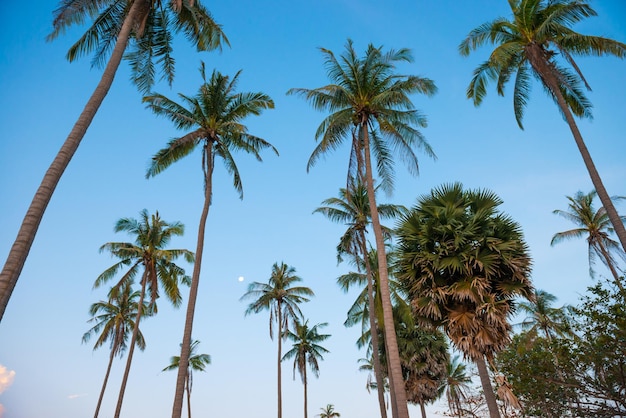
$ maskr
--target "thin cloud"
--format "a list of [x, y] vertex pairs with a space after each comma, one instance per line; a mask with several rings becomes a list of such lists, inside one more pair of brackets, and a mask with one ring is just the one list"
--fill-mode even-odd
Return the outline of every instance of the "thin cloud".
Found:
[[88, 395], [85, 393], [82, 394], [74, 394], [68, 395], [68, 399], [74, 399], [86, 396]]
[[0, 364], [0, 394], [1, 394], [9, 387], [10, 387], [13, 382], [15, 375], [15, 371], [11, 370], [8, 370], [4, 365]]

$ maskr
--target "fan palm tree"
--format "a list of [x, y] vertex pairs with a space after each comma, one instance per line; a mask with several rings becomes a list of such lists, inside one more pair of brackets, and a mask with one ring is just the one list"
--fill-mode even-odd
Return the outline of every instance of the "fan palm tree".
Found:
[[591, 104], [585, 96], [581, 85], [590, 88], [573, 56], [594, 56], [611, 55], [621, 58], [626, 57], [626, 44], [607, 38], [580, 34], [574, 31], [570, 26], [597, 14], [585, 0], [508, 0], [512, 13], [511, 19], [500, 18], [482, 25], [471, 31], [459, 47], [461, 54], [466, 55], [488, 43], [496, 46], [487, 60], [476, 69], [466, 94], [478, 107], [486, 94], [486, 86], [489, 81], [496, 81], [498, 94], [504, 96], [504, 85], [514, 76], [513, 106], [517, 123], [523, 129], [522, 120], [525, 108], [528, 103], [532, 78], [537, 79], [556, 103], [569, 126], [594, 186], [621, 243], [622, 247], [626, 251], [626, 230], [607, 192], [575, 121], [574, 116], [591, 118]]
[[198, 0], [173, 0], [169, 1], [153, 0], [62, 0], [54, 14], [53, 29], [47, 40], [53, 40], [75, 24], [82, 24], [88, 19], [92, 19], [93, 23], [82, 37], [70, 48], [66, 58], [71, 62], [83, 55], [94, 52], [93, 65], [102, 65], [108, 59], [102, 77], [64, 143], [48, 169], [28, 209], [0, 275], [0, 321], [17, 282], [48, 204], [56, 187], [110, 88], [122, 58], [126, 55], [131, 65], [131, 78], [141, 91], [148, 92], [154, 82], [156, 61], [170, 85], [174, 76], [174, 61], [171, 55], [173, 33], [183, 32], [199, 51], [213, 50], [229, 43], [221, 28]]
[[[194, 259], [193, 253], [184, 249], [165, 249], [172, 237], [184, 235], [184, 225], [178, 222], [168, 223], [161, 219], [158, 213], [151, 215], [144, 209], [139, 220], [131, 218], [123, 218], [117, 221], [115, 228], [115, 232], [126, 232], [135, 236], [135, 243], [123, 242], [110, 242], [103, 245], [100, 250], [109, 252], [120, 261], [107, 269], [96, 279], [94, 287], [99, 287], [117, 275], [123, 268], [128, 267], [113, 289], [112, 294], [114, 298], [117, 291], [132, 282], [137, 274], [141, 273], [140, 287], [141, 287], [138, 306], [143, 306], [147, 291], [149, 293], [151, 312], [157, 313], [156, 301], [159, 297], [159, 284], [164, 291], [166, 298], [176, 307], [181, 306], [182, 300], [178, 283], [189, 284], [190, 278], [185, 275], [184, 269], [175, 264], [174, 260], [182, 256], [188, 263], [193, 263]], [[115, 418], [119, 417], [132, 360], [135, 343], [137, 339], [140, 320], [144, 314], [144, 310], [138, 308], [126, 365], [116, 409]]]
[[[311, 168], [323, 154], [336, 149], [348, 138], [351, 142], [351, 155], [349, 161], [348, 177], [363, 181], [366, 187], [371, 215], [372, 228], [378, 253], [384, 317], [385, 322], [393, 323], [392, 306], [389, 291], [385, 244], [376, 203], [373, 168], [371, 155], [374, 154], [383, 190], [391, 192], [393, 185], [393, 163], [392, 152], [396, 151], [412, 173], [417, 175], [419, 166], [413, 148], [420, 148], [434, 158], [434, 153], [417, 127], [426, 127], [426, 118], [413, 107], [409, 95], [415, 93], [431, 95], [437, 91], [432, 80], [416, 76], [404, 76], [395, 73], [397, 63], [413, 61], [410, 50], [406, 49], [383, 51], [382, 47], [369, 45], [363, 58], [357, 56], [352, 41], [348, 39], [345, 52], [338, 60], [329, 49], [322, 49], [331, 84], [315, 89], [298, 88], [289, 90], [287, 94], [296, 94], [303, 97], [319, 110], [333, 112], [321, 122], [315, 136], [320, 141], [308, 161], [307, 170]], [[386, 342], [389, 346], [390, 384], [395, 396], [391, 398], [394, 417], [408, 418], [408, 410], [402, 382], [402, 373], [394, 327], [386, 327]]]
[[[139, 307], [137, 300], [140, 296], [140, 291], [132, 291], [132, 283], [125, 283], [120, 291], [110, 293], [110, 298], [106, 301], [99, 301], [90, 306], [89, 313], [92, 317], [88, 322], [96, 324], [82, 336], [82, 343], [88, 343], [92, 336], [98, 336], [93, 348], [95, 350], [109, 341], [110, 353], [108, 365], [94, 415], [97, 418], [106, 388], [112, 365], [115, 355], [121, 358], [127, 347], [127, 341], [134, 328], [135, 320]], [[138, 328], [136, 344], [141, 350], [145, 350], [145, 340], [142, 333]], [[150, 309], [148, 302], [144, 302], [142, 310], [149, 313]]]
[[519, 325], [532, 336], [536, 336], [541, 332], [549, 342], [555, 337], [570, 337], [574, 334], [571, 325], [571, 321], [568, 315], [569, 306], [564, 306], [560, 308], [556, 308], [552, 306], [557, 297], [543, 290], [535, 290], [533, 298], [528, 301], [519, 301], [518, 306], [519, 310], [527, 315]]
[[193, 272], [184, 330], [173, 411], [173, 418], [180, 418], [184, 393], [185, 371], [188, 365], [195, 308], [200, 277], [206, 224], [212, 199], [212, 181], [216, 158], [221, 158], [228, 172], [233, 178], [233, 185], [243, 199], [242, 181], [233, 154], [234, 152], [241, 151], [252, 154], [257, 160], [262, 161], [259, 151], [269, 148], [278, 154], [275, 148], [262, 138], [249, 134], [242, 120], [252, 115], [260, 115], [263, 110], [274, 108], [274, 103], [270, 97], [260, 92], [236, 92], [240, 71], [231, 79], [214, 70], [209, 80], [206, 78], [204, 62], [199, 69], [203, 82], [195, 96], [179, 95], [182, 105], [160, 94], [154, 94], [144, 97], [144, 101], [156, 115], [165, 117], [172, 121], [178, 130], [190, 130], [186, 134], [170, 141], [166, 147], [155, 153], [147, 173], [147, 177], [153, 177], [181, 159], [190, 154], [197, 148], [201, 148], [201, 156], [204, 187], [204, 202], [200, 218], [196, 251], [196, 260]]
[[442, 383], [440, 387], [440, 393], [446, 392], [445, 393], [450, 413], [461, 418], [463, 413], [462, 402], [467, 398], [467, 394], [470, 389], [471, 378], [466, 372], [466, 365], [460, 361], [459, 356], [456, 356], [448, 362], [446, 379]]
[[322, 412], [317, 415], [321, 418], [338, 418], [342, 415], [334, 410], [334, 405], [330, 404], [329, 403], [326, 407], [322, 408], [320, 408]]
[[[574, 197], [566, 196], [569, 201], [568, 210], [556, 210], [552, 212], [576, 224], [577, 228], [557, 233], [552, 237], [551, 246], [568, 239], [586, 238], [588, 243], [590, 273], [593, 277], [593, 266], [597, 255], [611, 271], [615, 283], [623, 294], [626, 294], [616, 267], [615, 253], [622, 260], [626, 260], [626, 252], [610, 236], [614, 231], [605, 208], [601, 206], [597, 211], [592, 204], [596, 194], [595, 190], [585, 194], [579, 191]], [[620, 216], [620, 222], [626, 222], [626, 216]], [[614, 197], [613, 200], [626, 199], [623, 197]]]
[[532, 300], [533, 290], [530, 280], [531, 259], [519, 225], [496, 208], [503, 202], [493, 193], [486, 190], [464, 190], [459, 182], [443, 186], [420, 198], [410, 214], [403, 219], [397, 230], [399, 241], [398, 249], [399, 269], [398, 279], [405, 287], [417, 317], [426, 319], [438, 326], [442, 326], [457, 349], [477, 364], [491, 417], [499, 417], [495, 396], [490, 382], [485, 360], [492, 361], [494, 355], [505, 347], [510, 340], [511, 325], [508, 320], [515, 310], [514, 298], [521, 297]]
[[[195, 351], [199, 344], [199, 340], [194, 340], [191, 345], [190, 354], [188, 364], [188, 370], [185, 382], [185, 391], [187, 395], [188, 414], [188, 418], [191, 418], [191, 394], [193, 382], [193, 371], [205, 371], [206, 366], [212, 362], [209, 354], [196, 354]], [[170, 360], [170, 364], [162, 370], [164, 371], [174, 370], [179, 368], [180, 360], [180, 356], [172, 356]]]
[[282, 392], [281, 381], [282, 341], [290, 324], [303, 317], [298, 304], [309, 301], [308, 297], [314, 295], [313, 291], [308, 287], [292, 285], [303, 280], [295, 274], [295, 269], [283, 263], [275, 263], [272, 268], [272, 272], [268, 283], [253, 282], [249, 285], [246, 293], [242, 296], [241, 300], [252, 300], [244, 314], [258, 313], [264, 310], [270, 310], [270, 321], [269, 326], [270, 338], [273, 339], [274, 323], [278, 328], [277, 385], [278, 401], [278, 418], [282, 418]]
[[294, 358], [294, 365], [293, 372], [295, 377], [296, 368], [300, 375], [304, 386], [304, 418], [308, 418], [307, 375], [307, 364], [316, 377], [319, 377], [319, 361], [323, 359], [323, 354], [330, 352], [319, 344], [329, 338], [330, 334], [320, 334], [319, 329], [329, 325], [326, 323], [322, 323], [309, 327], [307, 319], [305, 322], [296, 321], [294, 331], [286, 330], [284, 337], [294, 342], [292, 349], [285, 353], [282, 360]]
[[[342, 255], [347, 254], [355, 257], [358, 271], [362, 270], [360, 264], [364, 264], [367, 280], [367, 300], [370, 306], [365, 312], [369, 312], [369, 329], [378, 330], [377, 322], [375, 314], [373, 284], [372, 277], [373, 273], [368, 255], [366, 236], [370, 218], [369, 202], [367, 194], [367, 190], [361, 181], [351, 182], [350, 187], [340, 189], [339, 197], [326, 199], [322, 202], [323, 206], [316, 209], [313, 213], [321, 213], [332, 221], [347, 224], [348, 228], [340, 240], [337, 250], [338, 261], [342, 262]], [[377, 381], [381, 383], [383, 374], [378, 357], [378, 331], [371, 334], [373, 350], [372, 350], [374, 373]], [[407, 209], [399, 205], [387, 204], [378, 206], [378, 212], [381, 218], [392, 219], [402, 214]], [[377, 389], [381, 418], [386, 418], [386, 409], [384, 395], [384, 385], [377, 385]], [[384, 234], [390, 235], [391, 231], [381, 225]], [[358, 262], [359, 257], [364, 263]], [[345, 287], [346, 292], [349, 287]]]

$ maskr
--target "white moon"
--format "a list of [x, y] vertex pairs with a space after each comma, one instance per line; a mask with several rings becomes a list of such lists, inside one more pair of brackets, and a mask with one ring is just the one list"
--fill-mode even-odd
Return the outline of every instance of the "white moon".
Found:
[[244, 277], [243, 276], [239, 276], [238, 280], [239, 282], [243, 282], [244, 281]]

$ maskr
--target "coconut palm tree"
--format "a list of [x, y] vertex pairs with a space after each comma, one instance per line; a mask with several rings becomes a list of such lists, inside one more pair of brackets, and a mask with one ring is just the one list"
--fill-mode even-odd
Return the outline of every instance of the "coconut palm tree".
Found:
[[[372, 270], [368, 253], [366, 236], [370, 218], [369, 202], [367, 194], [367, 190], [362, 182], [356, 181], [350, 184], [348, 188], [340, 188], [339, 197], [326, 199], [322, 202], [323, 206], [316, 209], [313, 213], [321, 213], [332, 221], [347, 224], [348, 228], [340, 240], [337, 250], [337, 255], [339, 263], [343, 260], [342, 255], [347, 254], [355, 258], [355, 263], [360, 274], [362, 264], [364, 264], [367, 280], [367, 300], [370, 306], [365, 312], [369, 312], [369, 329], [378, 331], [377, 320], [375, 315]], [[383, 382], [383, 374], [378, 357], [379, 345], [377, 332], [370, 333], [373, 347], [372, 353], [374, 372], [377, 382]], [[378, 212], [381, 218], [392, 219], [401, 215], [407, 209], [400, 205], [386, 204], [378, 206]], [[386, 409], [384, 395], [384, 385], [377, 385], [377, 389], [381, 418], [386, 418]], [[381, 225], [382, 230], [387, 236], [391, 235], [391, 230]], [[348, 291], [349, 284], [343, 288]], [[359, 259], [365, 261], [359, 263]]]
[[282, 360], [293, 358], [294, 362], [293, 372], [295, 377], [296, 369], [300, 375], [304, 388], [304, 418], [308, 418], [307, 375], [307, 364], [316, 377], [319, 377], [319, 361], [323, 359], [323, 354], [330, 352], [319, 344], [329, 338], [330, 334], [320, 334], [319, 329], [329, 325], [326, 323], [322, 323], [309, 327], [308, 320], [303, 322], [296, 320], [294, 331], [286, 330], [284, 336], [294, 343], [292, 349], [285, 353]]
[[227, 171], [233, 178], [233, 185], [243, 199], [242, 181], [233, 154], [234, 152], [241, 151], [252, 154], [257, 160], [262, 161], [260, 151], [268, 148], [278, 154], [275, 148], [265, 140], [249, 133], [243, 122], [249, 116], [260, 115], [263, 110], [274, 108], [274, 103], [270, 97], [260, 92], [235, 92], [241, 71], [231, 78], [213, 70], [209, 80], [206, 76], [204, 62], [199, 69], [203, 82], [195, 96], [179, 95], [182, 105], [160, 94], [154, 94], [144, 97], [144, 101], [155, 114], [171, 120], [177, 129], [188, 131], [183, 136], [173, 139], [163, 148], [156, 153], [147, 172], [147, 177], [153, 177], [191, 153], [197, 148], [201, 148], [201, 157], [204, 187], [204, 202], [200, 218], [196, 251], [196, 260], [193, 272], [183, 337], [173, 410], [173, 418], [180, 418], [184, 392], [184, 385], [190, 350], [194, 315], [201, 269], [206, 223], [212, 198], [212, 181], [216, 158], [221, 158]]
[[[626, 252], [610, 236], [614, 231], [605, 208], [601, 206], [597, 211], [594, 207], [593, 201], [597, 194], [594, 190], [586, 194], [579, 191], [574, 197], [566, 196], [569, 201], [568, 210], [556, 210], [552, 212], [576, 224], [577, 228], [557, 233], [552, 237], [551, 246], [569, 239], [586, 238], [588, 246], [590, 273], [593, 277], [593, 266], [597, 255], [611, 271], [615, 283], [622, 293], [626, 294], [617, 269], [615, 255], [622, 260], [626, 260]], [[620, 216], [620, 222], [626, 222], [626, 216]], [[614, 197], [613, 200], [621, 200], [625, 197]]]
[[[128, 282], [122, 286], [121, 291], [110, 292], [108, 300], [96, 302], [90, 306], [89, 313], [92, 316], [88, 322], [96, 324], [82, 336], [82, 343], [88, 343], [92, 336], [98, 336], [93, 348], [95, 350], [109, 341], [110, 353], [108, 365], [94, 415], [97, 418], [106, 388], [112, 365], [115, 356], [122, 357], [127, 348], [127, 341], [134, 328], [135, 320], [139, 307], [137, 300], [140, 296], [140, 291], [132, 291], [132, 283]], [[141, 350], [145, 350], [145, 340], [142, 333], [138, 328], [136, 344]], [[144, 302], [142, 310], [149, 314], [150, 308], [148, 303]]]
[[566, 305], [560, 308], [556, 308], [552, 306], [557, 297], [543, 290], [535, 289], [533, 298], [528, 301], [520, 301], [518, 304], [518, 310], [527, 315], [519, 325], [532, 336], [536, 337], [541, 332], [546, 339], [551, 342], [554, 337], [569, 337], [573, 336], [572, 324], [567, 312], [572, 308]]
[[398, 228], [398, 280], [403, 284], [417, 316], [444, 328], [452, 343], [468, 358], [472, 359], [477, 365], [491, 417], [499, 417], [495, 396], [490, 381], [485, 360], [491, 362], [495, 354], [504, 348], [510, 340], [511, 327], [509, 320], [515, 309], [515, 297], [533, 299], [533, 288], [530, 281], [531, 259], [519, 225], [497, 209], [502, 202], [498, 196], [487, 190], [464, 190], [460, 182], [442, 186], [419, 198], [410, 215], [404, 218]]
[[[437, 91], [432, 80], [416, 76], [407, 76], [396, 74], [396, 63], [413, 61], [410, 50], [406, 49], [383, 51], [382, 47], [368, 46], [363, 58], [358, 57], [351, 40], [347, 40], [345, 53], [338, 59], [329, 49], [321, 49], [331, 84], [316, 89], [298, 88], [289, 90], [287, 94], [296, 94], [308, 100], [316, 109], [331, 112], [321, 123], [315, 135], [320, 141], [308, 161], [307, 170], [311, 168], [324, 154], [336, 149], [348, 138], [351, 143], [351, 153], [349, 161], [348, 177], [362, 180], [366, 187], [371, 213], [372, 228], [378, 253], [384, 317], [385, 322], [393, 323], [392, 306], [389, 291], [385, 244], [376, 203], [372, 156], [377, 160], [378, 173], [381, 179], [380, 187], [390, 193], [393, 186], [393, 151], [397, 152], [413, 174], [417, 174], [419, 166], [413, 148], [420, 148], [428, 155], [434, 157], [434, 153], [418, 128], [426, 126], [426, 118], [414, 108], [408, 95], [415, 93], [431, 95]], [[390, 386], [395, 395], [392, 399], [393, 417], [408, 418], [408, 408], [402, 382], [402, 373], [394, 328], [387, 326], [385, 338], [389, 346]]]
[[[163, 290], [167, 299], [176, 307], [181, 306], [182, 300], [178, 283], [189, 284], [190, 278], [185, 275], [185, 270], [174, 263], [176, 259], [182, 256], [187, 262], [193, 263], [194, 259], [193, 253], [184, 249], [166, 249], [172, 237], [184, 235], [184, 225], [178, 222], [168, 223], [161, 219], [158, 212], [151, 215], [144, 209], [139, 220], [131, 218], [123, 218], [117, 221], [115, 228], [115, 232], [126, 232], [135, 236], [135, 242], [109, 242], [103, 245], [99, 250], [108, 252], [120, 260], [98, 276], [93, 287], [99, 287], [113, 278], [126, 267], [128, 268], [113, 288], [112, 294], [115, 298], [116, 292], [133, 281], [137, 274], [141, 274], [140, 285], [141, 287], [138, 306], [143, 306], [147, 291], [149, 293], [151, 313], [157, 313], [156, 301], [159, 297], [159, 285]], [[138, 309], [135, 321], [130, 347], [115, 414], [115, 418], [119, 417], [121, 410], [125, 390], [130, 370], [135, 344], [138, 338], [139, 323], [144, 313], [143, 309]]]
[[310, 288], [302, 286], [292, 286], [303, 279], [295, 274], [295, 269], [281, 262], [273, 264], [272, 271], [268, 283], [253, 282], [249, 284], [247, 292], [242, 296], [240, 300], [252, 300], [244, 314], [258, 313], [264, 310], [270, 310], [270, 320], [269, 324], [270, 338], [273, 339], [275, 323], [278, 328], [277, 385], [278, 418], [282, 418], [282, 392], [281, 381], [282, 341], [291, 324], [303, 317], [298, 304], [309, 301], [308, 297], [313, 296], [313, 292]]
[[329, 403], [326, 407], [322, 408], [320, 408], [322, 412], [321, 413], [317, 415], [321, 418], [338, 418], [342, 415], [334, 410], [334, 405], [330, 404]]
[[523, 129], [522, 120], [525, 108], [528, 103], [532, 78], [538, 79], [548, 94], [556, 103], [569, 126], [594, 186], [621, 243], [622, 247], [626, 251], [626, 230], [607, 192], [575, 121], [574, 116], [591, 118], [591, 104], [585, 96], [581, 84], [591, 89], [575, 60], [574, 56], [594, 56], [611, 55], [621, 58], [626, 57], [626, 44], [607, 38], [580, 34], [574, 31], [570, 26], [597, 14], [585, 0], [509, 0], [512, 13], [511, 19], [499, 18], [473, 29], [459, 47], [461, 54], [468, 56], [471, 51], [490, 43], [496, 46], [487, 60], [476, 69], [466, 94], [478, 107], [486, 94], [486, 84], [494, 80], [499, 95], [504, 96], [504, 86], [511, 78], [515, 79], [513, 97], [514, 112], [518, 125]]
[[64, 143], [48, 169], [28, 209], [0, 275], [0, 321], [3, 315], [13, 290], [17, 282], [48, 204], [56, 187], [110, 88], [122, 58], [126, 55], [131, 65], [131, 78], [141, 91], [146, 92], [151, 88], [156, 72], [154, 62], [159, 64], [164, 76], [171, 85], [174, 75], [174, 61], [172, 57], [172, 34], [182, 32], [199, 51], [210, 51], [229, 43], [220, 25], [215, 22], [206, 8], [201, 5], [199, 0], [176, 0], [164, 1], [158, 0], [62, 0], [54, 14], [53, 29], [47, 40], [53, 40], [75, 24], [83, 24], [88, 18], [94, 21], [86, 32], [69, 50], [67, 58], [71, 62], [83, 55], [94, 52], [93, 65], [100, 65], [107, 61], [102, 77]]
[[[193, 380], [193, 371], [205, 371], [206, 366], [212, 362], [209, 354], [196, 354], [196, 349], [199, 344], [199, 340], [194, 340], [191, 345], [190, 354], [188, 364], [188, 370], [185, 382], [185, 391], [187, 396], [188, 414], [188, 418], [191, 418], [191, 403], [190, 405]], [[172, 356], [170, 360], [170, 364], [162, 370], [164, 371], [174, 370], [179, 368], [180, 360], [180, 356]]]
[[442, 383], [440, 387], [440, 393], [446, 392], [445, 393], [450, 413], [461, 418], [463, 413], [462, 402], [467, 398], [467, 394], [470, 389], [471, 378], [466, 372], [466, 365], [460, 361], [458, 354], [448, 362], [446, 379]]

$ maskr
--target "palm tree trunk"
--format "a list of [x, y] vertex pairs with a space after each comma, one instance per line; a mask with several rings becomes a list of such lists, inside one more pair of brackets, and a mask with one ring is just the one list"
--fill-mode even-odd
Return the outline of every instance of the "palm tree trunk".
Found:
[[393, 405], [397, 406], [393, 418], [409, 418], [408, 409], [402, 374], [396, 334], [394, 326], [389, 284], [387, 260], [384, 240], [376, 203], [369, 144], [369, 138], [366, 121], [360, 125], [364, 141], [363, 145], [365, 153], [366, 183], [372, 222], [372, 227], [375, 237], [378, 258], [380, 287], [384, 324], [391, 324], [384, 327], [388, 361], [389, 377], [393, 394], [392, 399], [392, 413], [394, 410]]
[[603, 257], [605, 258], [607, 266], [608, 266], [614, 278], [616, 284], [622, 294], [622, 295], [626, 295], [626, 291], [622, 285], [620, 277], [615, 268], [612, 260], [610, 255], [608, 251], [600, 240], [599, 240], [598, 244]]
[[361, 240], [361, 249], [365, 262], [367, 278], [367, 285], [369, 312], [370, 330], [372, 349], [372, 354], [374, 371], [377, 384], [377, 392], [381, 418], [387, 418], [385, 401], [384, 396], [384, 380], [382, 372], [382, 366], [380, 361], [378, 331], [379, 330], [376, 319], [375, 312], [375, 304], [373, 288], [373, 274], [369, 260], [364, 232], [360, 230]]
[[111, 350], [109, 361], [104, 379], [103, 385], [101, 390], [93, 418], [97, 418], [99, 413], [105, 391], [112, 366], [115, 354], [115, 350], [116, 344], [114, 344]]
[[214, 159], [212, 151], [212, 144], [210, 141], [204, 150], [207, 165], [205, 171], [205, 196], [203, 208], [199, 223], [198, 235], [194, 266], [191, 283], [186, 315], [183, 338], [181, 345], [181, 354], [179, 358], [179, 365], [172, 414], [172, 418], [181, 418], [185, 384], [190, 355], [193, 323], [199, 284], [204, 242], [206, 223], [208, 216], [211, 202], [212, 190], [212, 176], [214, 165]]
[[619, 216], [597, 170], [568, 105], [559, 88], [559, 84], [554, 74], [552, 65], [545, 57], [542, 50], [537, 44], [527, 50], [529, 54], [530, 62], [532, 66], [542, 77], [543, 81], [553, 94], [569, 126], [589, 174], [593, 185], [620, 241], [622, 247], [626, 252], [626, 229]]
[[425, 408], [424, 403], [422, 400], [419, 404], [420, 405], [420, 409], [422, 417], [423, 418], [427, 418], [426, 412]]
[[277, 317], [278, 321], [278, 347], [277, 370], [277, 413], [278, 418], [282, 418], [282, 382], [281, 378], [282, 372], [281, 366], [282, 336], [282, 307], [279, 299], [277, 304], [278, 308], [278, 313]]
[[186, 388], [188, 412], [188, 418], [191, 418], [191, 406], [190, 402], [191, 398], [191, 388], [190, 381], [191, 377], [189, 372], [186, 381]]
[[500, 414], [498, 408], [494, 391], [490, 380], [489, 375], [484, 357], [482, 356], [475, 359], [480, 379], [487, 405], [489, 410], [490, 418], [500, 418]]
[[144, 303], [145, 293], [147, 281], [148, 267], [144, 265], [144, 272], [142, 277], [140, 297], [138, 303], [138, 308], [130, 344], [128, 356], [126, 365], [123, 377], [115, 413], [113, 418], [119, 418], [121, 411], [125, 390], [130, 370], [133, 355], [139, 329], [139, 323], [142, 316]]
[[305, 366], [303, 373], [303, 377], [304, 395], [304, 418], [308, 418], [308, 411], [307, 413], [308, 406], [307, 387], [307, 377], [306, 368]]
[[134, 2], [120, 30], [113, 50], [100, 81], [88, 101], [78, 119], [64, 143], [48, 169], [27, 211], [0, 275], [0, 321], [1, 321], [13, 290], [18, 280], [47, 206], [62, 175], [71, 160], [100, 106], [112, 85], [114, 77], [124, 54], [131, 31], [140, 2]]

